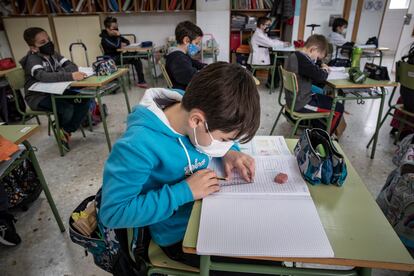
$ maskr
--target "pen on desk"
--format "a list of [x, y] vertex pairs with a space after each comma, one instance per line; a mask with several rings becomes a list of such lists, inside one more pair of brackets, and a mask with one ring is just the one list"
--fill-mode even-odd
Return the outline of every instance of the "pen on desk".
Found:
[[220, 177], [216, 177], [217, 180], [221, 180], [226, 181], [227, 179], [228, 178]]

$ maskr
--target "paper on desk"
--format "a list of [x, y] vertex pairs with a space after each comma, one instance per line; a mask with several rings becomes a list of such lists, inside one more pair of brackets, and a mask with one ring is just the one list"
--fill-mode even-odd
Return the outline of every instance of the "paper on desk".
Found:
[[368, 44], [362, 45], [358, 44], [354, 46], [357, 48], [366, 49], [375, 49], [376, 47], [376, 45], [372, 44]]
[[345, 67], [329, 67], [330, 72], [346, 72], [346, 71]]
[[79, 72], [85, 73], [87, 76], [85, 77], [91, 77], [89, 76], [95, 75], [95, 73], [92, 67], [80, 67], [78, 68]]
[[349, 78], [349, 74], [345, 72], [335, 71], [331, 71], [328, 76], [327, 80], [344, 80]]
[[49, 83], [43, 82], [37, 82], [30, 86], [28, 90], [33, 91], [52, 94], [62, 95], [67, 88], [69, 87], [72, 82], [68, 81], [69, 82], [53, 82]]
[[140, 47], [140, 43], [132, 43], [130, 44], [124, 47], [127, 48], [133, 48]]
[[280, 155], [291, 155], [283, 136], [256, 136], [249, 142], [245, 144], [240, 144], [239, 147], [242, 152], [252, 156]]
[[292, 45], [285, 47], [273, 47], [272, 50], [274, 51], [289, 52], [295, 52], [296, 50], [294, 46]]

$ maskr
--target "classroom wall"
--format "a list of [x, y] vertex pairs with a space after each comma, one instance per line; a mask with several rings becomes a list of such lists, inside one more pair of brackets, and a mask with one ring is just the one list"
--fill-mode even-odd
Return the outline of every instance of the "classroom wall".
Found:
[[8, 42], [7, 38], [6, 37], [5, 31], [0, 31], [0, 58], [12, 57], [12, 56]]
[[177, 24], [182, 21], [189, 20], [193, 22], [196, 22], [194, 13], [180, 13], [160, 14], [152, 13], [150, 14], [128, 15], [123, 15], [117, 16], [120, 32], [124, 34], [128, 33], [136, 35], [138, 41], [146, 41], [150, 40], [154, 42], [156, 46], [165, 45], [169, 36], [174, 36], [174, 31]]
[[390, 53], [386, 54], [391, 54], [395, 52], [397, 48], [399, 39], [403, 26], [404, 16], [407, 12], [407, 9], [390, 9], [387, 7], [385, 11], [384, 17], [379, 37], [379, 45], [383, 47], [387, 47], [391, 49]]
[[[204, 0], [197, 0], [196, 24], [203, 30], [204, 34], [212, 34], [218, 43], [219, 44], [220, 52], [218, 58], [219, 61], [229, 61], [230, 33], [230, 1], [222, 0], [212, 0], [208, 1]], [[207, 40], [208, 36], [205, 37]]]
[[380, 0], [384, 3], [382, 9], [377, 10], [372, 8], [373, 9], [366, 9], [366, 4], [371, 0], [365, 0], [362, 10], [359, 25], [358, 35], [357, 36], [356, 43], [363, 44], [367, 41], [369, 37], [377, 36], [378, 38], [383, 13], [385, 8], [386, 0]]
[[[414, 17], [411, 21], [409, 25], [404, 25], [403, 28], [397, 49], [394, 62], [395, 65], [395, 62], [401, 59], [401, 57], [407, 54], [411, 44], [414, 42], [414, 38], [413, 34], [414, 30]], [[408, 13], [414, 14], [414, 0], [411, 0], [410, 5], [408, 9]]]

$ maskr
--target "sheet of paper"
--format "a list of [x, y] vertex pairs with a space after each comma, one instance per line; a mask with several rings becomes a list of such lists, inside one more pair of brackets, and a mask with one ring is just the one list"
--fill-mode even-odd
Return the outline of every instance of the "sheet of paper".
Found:
[[255, 136], [251, 141], [245, 144], [240, 144], [239, 146], [241, 151], [252, 156], [275, 155], [292, 155], [288, 148], [283, 136]]
[[333, 72], [346, 72], [346, 71], [345, 67], [329, 67], [330, 71]]
[[366, 44], [362, 45], [358, 44], [354, 46], [357, 48], [366, 49], [374, 49], [377, 47], [373, 44]]
[[296, 50], [294, 46], [292, 44], [291, 46], [283, 47], [273, 47], [272, 49], [273, 51], [288, 52], [295, 52]]
[[[246, 194], [252, 195], [255, 194], [274, 194], [297, 195], [306, 195], [310, 196], [309, 190], [306, 183], [303, 179], [301, 174], [295, 157], [291, 155], [292, 156], [254, 156], [256, 168], [254, 181], [251, 183], [246, 182], [236, 171], [233, 171], [231, 179], [226, 181], [219, 181], [220, 185], [220, 191], [214, 194], [215, 196], [225, 194], [231, 194], [235, 195]], [[224, 170], [220, 160], [222, 160], [214, 157], [208, 168], [213, 169], [220, 176], [225, 176]], [[274, 178], [279, 173], [284, 173], [288, 175], [288, 183], [280, 184], [274, 182]]]
[[125, 47], [128, 48], [133, 48], [140, 47], [140, 43], [132, 43], [127, 46]]
[[311, 198], [303, 197], [263, 196], [259, 198], [249, 196], [241, 197], [210, 197], [203, 199], [197, 245], [197, 253], [201, 255], [242, 256], [296, 257], [314, 257], [325, 258], [334, 257], [334, 254], [314, 204]]
[[92, 67], [80, 67], [78, 68], [79, 72], [82, 72], [86, 74], [88, 78], [89, 77], [93, 75], [95, 75], [95, 73]]
[[328, 76], [327, 80], [334, 80], [347, 79], [349, 78], [349, 74], [345, 72], [343, 72], [331, 71]]
[[30, 86], [28, 90], [52, 94], [62, 95], [67, 88], [69, 87], [72, 82], [68, 81], [69, 82], [57, 82], [49, 83], [41, 82], [37, 82]]

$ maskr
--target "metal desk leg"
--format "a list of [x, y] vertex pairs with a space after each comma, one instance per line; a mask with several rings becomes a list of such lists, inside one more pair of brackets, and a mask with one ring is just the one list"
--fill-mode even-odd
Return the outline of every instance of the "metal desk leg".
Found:
[[101, 110], [100, 114], [104, 130], [106, 138], [109, 151], [110, 153], [111, 149], [111, 142], [110, 137], [108, 131], [107, 125], [105, 112], [103, 112], [103, 108], [102, 104], [100, 91], [98, 89], [97, 94], [97, 96], [96, 96], [99, 108], [99, 110]]
[[29, 157], [33, 165], [35, 171], [41, 184], [46, 197], [51, 208], [54, 216], [58, 224], [59, 228], [61, 232], [65, 232], [65, 228], [60, 216], [53, 199], [46, 182], [38, 162], [32, 147], [30, 143], [27, 140], [23, 142], [23, 143], [29, 153]]
[[130, 102], [129, 104], [129, 99], [126, 88], [125, 87], [125, 82], [124, 77], [121, 77], [117, 80], [119, 80], [122, 90], [124, 94], [127, 107], [128, 113], [131, 113]]
[[358, 268], [358, 275], [363, 276], [371, 276], [372, 270], [371, 268]]
[[380, 55], [380, 61], [379, 66], [382, 66], [383, 53], [380, 49], [379, 51]]
[[386, 93], [385, 92], [385, 88], [381, 87], [381, 93], [382, 91], [380, 107], [377, 119], [376, 127], [374, 137], [373, 145], [371, 153], [371, 159], [374, 159], [375, 153], [378, 137], [379, 130], [381, 125], [382, 114], [385, 100]]
[[330, 115], [329, 115], [326, 128], [326, 130], [330, 135], [330, 131], [333, 119], [335, 113], [337, 98], [337, 91], [338, 90], [334, 89], [334, 95], [332, 103]]
[[58, 114], [56, 104], [56, 100], [54, 95], [51, 95], [52, 107], [53, 112], [54, 116], [55, 127], [54, 129], [52, 125], [52, 129], [55, 135], [55, 138], [57, 142], [60, 154], [63, 157], [65, 153], [64, 152], [61, 139], [60, 138], [60, 127]]
[[210, 256], [207, 256], [204, 255], [200, 256], [200, 276], [209, 276], [209, 272], [211, 263]]
[[154, 53], [155, 52], [151, 51], [151, 58], [153, 66], [154, 74], [154, 81], [156, 85], [157, 83], [157, 76], [156, 69], [155, 58]]

